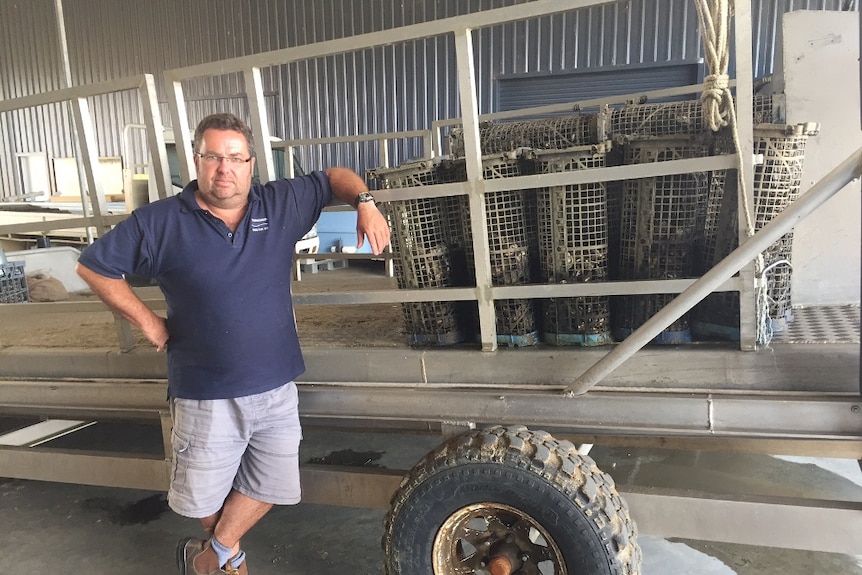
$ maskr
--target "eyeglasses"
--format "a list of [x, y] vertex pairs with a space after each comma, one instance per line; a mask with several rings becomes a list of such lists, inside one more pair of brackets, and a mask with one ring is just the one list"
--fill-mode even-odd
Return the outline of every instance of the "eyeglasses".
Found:
[[237, 167], [243, 164], [251, 161], [252, 157], [246, 158], [242, 158], [234, 156], [221, 156], [213, 154], [204, 154], [195, 152], [194, 154], [207, 164], [216, 165], [220, 164], [224, 159], [229, 165]]

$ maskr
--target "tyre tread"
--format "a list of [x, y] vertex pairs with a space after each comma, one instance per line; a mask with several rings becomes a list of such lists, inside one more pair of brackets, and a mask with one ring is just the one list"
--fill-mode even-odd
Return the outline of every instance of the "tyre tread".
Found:
[[642, 558], [640, 548], [637, 543], [637, 528], [629, 513], [628, 506], [616, 490], [614, 482], [610, 476], [600, 470], [592, 458], [578, 453], [574, 445], [567, 441], [557, 441], [548, 432], [528, 430], [525, 426], [496, 427], [484, 430], [472, 430], [444, 443], [423, 458], [402, 481], [399, 488], [391, 499], [391, 506], [384, 521], [385, 530], [382, 543], [386, 557], [386, 574], [391, 575], [409, 575], [401, 572], [396, 554], [397, 544], [393, 527], [396, 518], [415, 490], [420, 489], [438, 473], [468, 463], [485, 463], [492, 462], [529, 471], [540, 477], [572, 501], [593, 524], [605, 550], [611, 573], [615, 575], [639, 575]]

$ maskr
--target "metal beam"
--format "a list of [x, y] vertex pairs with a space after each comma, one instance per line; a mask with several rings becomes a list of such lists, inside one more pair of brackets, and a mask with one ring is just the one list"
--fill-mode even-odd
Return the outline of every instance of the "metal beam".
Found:
[[[755, 214], [754, 193], [753, 100], [754, 96], [752, 82], [744, 81], [737, 83], [735, 97], [737, 129], [739, 136], [739, 162], [737, 175], [749, 194], [746, 198], [739, 189], [737, 215], [739, 245], [743, 243], [748, 234], [748, 224], [743, 214]], [[755, 266], [754, 255], [738, 269], [742, 282], [742, 289], [739, 299], [740, 345], [741, 350], [752, 350], [756, 348], [758, 320], [769, 311], [756, 309]], [[735, 71], [738, 78], [754, 78], [752, 49], [751, 2], [734, 3], [733, 11]], [[731, 177], [735, 172], [730, 172], [727, 177]]]
[[168, 101], [174, 140], [180, 172], [181, 182], [189, 182], [196, 177], [196, 170], [193, 160], [192, 133], [188, 124], [188, 115], [183, 93], [182, 83], [178, 80], [172, 80], [168, 78]]
[[3, 477], [80, 484], [165, 491], [168, 487], [170, 468], [170, 462], [164, 459], [146, 458], [126, 455], [66, 450], [50, 450], [10, 447], [0, 447], [0, 467]]
[[550, 428], [545, 429], [559, 439], [566, 439], [575, 444], [592, 443], [606, 448], [615, 447], [642, 449], [669, 449], [694, 452], [717, 452], [741, 454], [782, 455], [805, 457], [862, 460], [862, 442], [851, 440], [832, 439], [826, 440], [792, 440], [749, 438], [704, 437], [688, 438], [659, 436], [593, 435], [571, 434]]
[[[736, 167], [737, 155], [721, 155], [710, 157], [696, 158], [597, 168], [547, 174], [516, 176], [498, 179], [484, 180], [484, 193], [516, 189], [528, 192], [542, 188], [641, 178], [647, 178], [675, 174], [685, 174], [695, 172], [727, 169]], [[382, 202], [386, 201], [462, 195], [468, 193], [468, 182], [427, 185], [375, 191], [375, 198]]]
[[[93, 219], [84, 217], [73, 217], [35, 222], [0, 225], [0, 235], [15, 234], [33, 232], [43, 232], [55, 230], [77, 228], [85, 228], [93, 225]], [[113, 215], [103, 215], [101, 222], [108, 226], [115, 225], [129, 217], [129, 214], [115, 214]]]
[[61, 89], [15, 98], [0, 101], [0, 112], [7, 112], [19, 109], [69, 101], [81, 98], [85, 98], [121, 91], [138, 89], [145, 83], [145, 75], [137, 75], [103, 82]]
[[422, 386], [414, 386], [405, 400], [404, 388], [340, 388], [334, 393], [318, 385], [301, 387], [303, 415], [312, 421], [315, 417], [400, 421], [474, 421], [478, 424], [522, 424], [534, 427], [556, 427], [574, 433], [686, 436], [821, 439], [832, 437], [862, 440], [862, 414], [858, 395], [778, 395], [740, 397], [728, 394], [598, 391], [562, 402], [556, 390], [520, 392], [514, 389], [464, 389], [442, 388], [427, 390]]
[[618, 489], [624, 496], [641, 533], [667, 538], [676, 537], [741, 544], [849, 554], [856, 555], [862, 547], [862, 502], [808, 500], [787, 498], [742, 496], [734, 497], [618, 485]]
[[[689, 85], [642, 92], [614, 95], [542, 106], [538, 106], [485, 114], [480, 115], [480, 121], [509, 120], [519, 118], [537, 117], [549, 114], [562, 113], [569, 113], [590, 108], [596, 108], [606, 105], [647, 102], [656, 99], [700, 93], [703, 89], [703, 84]], [[441, 127], [461, 125], [460, 117], [432, 121], [432, 129], [439, 138]], [[735, 87], [736, 81], [729, 81], [730, 87]]]
[[[101, 235], [111, 228], [104, 223], [103, 216], [107, 213], [105, 194], [101, 180], [95, 177], [99, 171], [97, 141], [93, 121], [87, 100], [81, 97], [73, 100], [71, 106], [75, 121], [75, 130], [77, 135], [79, 156], [79, 165], [83, 167], [83, 177], [87, 187], [80, 190], [83, 213], [85, 217], [89, 216], [89, 209], [92, 208], [93, 218], [90, 225], [95, 225]], [[89, 205], [87, 201], [87, 194], [89, 194]]]
[[[646, 435], [659, 434], [668, 436], [797, 439], [839, 439], [862, 440], [862, 399], [855, 393], [784, 393], [707, 392], [692, 390], [666, 391], [662, 392], [620, 389], [604, 389], [565, 401], [560, 398], [560, 385], [511, 386], [422, 383], [418, 384], [326, 383], [299, 384], [303, 417], [309, 421], [319, 418], [399, 422], [425, 422], [470, 421], [479, 424], [522, 424], [534, 427], [553, 427], [580, 434]], [[56, 381], [8, 381], [0, 381], [0, 410], [7, 413], [45, 413], [94, 418], [100, 413], [107, 417], [156, 417], [165, 410], [166, 384], [162, 382]]]
[[[307, 370], [299, 379], [304, 384], [351, 384], [361, 379], [369, 387], [384, 385], [399, 387], [407, 399], [410, 387], [457, 389], [462, 386], [503, 391], [513, 387], [520, 389], [562, 389], [576, 376], [584, 372], [606, 353], [605, 349], [538, 348], [479, 353], [474, 349], [410, 349], [405, 345], [397, 348], [356, 347], [352, 348], [307, 347], [304, 351]], [[605, 379], [599, 386], [652, 391], [706, 391], [719, 389], [726, 393], [859, 393], [859, 344], [812, 344], [775, 345], [771, 348], [743, 354], [730, 345], [704, 345], [654, 348], [643, 350]], [[9, 385], [18, 386], [36, 378], [45, 380], [45, 387], [52, 388], [54, 379], [64, 386], [75, 386], [71, 378], [95, 380], [87, 385], [101, 384], [106, 398], [115, 395], [126, 397], [128, 379], [141, 384], [162, 385], [167, 376], [165, 355], [150, 348], [141, 348], [129, 353], [106, 349], [25, 348], [12, 346], [0, 350], [0, 378], [20, 378]], [[0, 386], [0, 404], [5, 401], [7, 389], [5, 381]], [[34, 397], [53, 392], [33, 389]], [[164, 399], [164, 387], [157, 392], [157, 399]]]
[[170, 171], [167, 156], [163, 125], [159, 108], [158, 96], [153, 75], [148, 74], [144, 76], [144, 82], [139, 90], [139, 94], [144, 114], [146, 129], [146, 135], [150, 153], [154, 179], [159, 198], [166, 198], [173, 193]]
[[475, 282], [476, 286], [475, 293], [478, 309], [481, 345], [484, 351], [494, 351], [497, 346], [496, 322], [493, 300], [489, 290], [492, 284], [492, 276], [489, 251], [485, 188], [479, 132], [478, 107], [476, 90], [472, 33], [471, 28], [459, 28], [455, 33], [455, 41], [458, 78], [458, 90], [464, 123], [464, 139], [467, 180], [464, 185], [468, 195], [470, 224], [473, 250]]
[[[661, 293], [680, 293], [695, 283], [696, 279], [679, 279], [675, 280], [642, 280], [619, 282], [573, 284], [545, 284], [491, 287], [487, 289], [493, 299], [571, 297], [610, 295], [631, 295]], [[476, 299], [476, 288], [424, 288], [420, 289], [391, 289], [362, 292], [318, 292], [293, 294], [294, 304], [299, 306], [310, 305], [374, 304], [434, 301], [463, 301]], [[100, 301], [32, 302], [21, 304], [0, 304], [0, 316], [39, 313], [74, 313], [81, 312], [96, 313], [110, 310]], [[141, 300], [153, 311], [162, 311], [168, 308], [163, 297], [145, 297]], [[730, 278], [716, 287], [714, 292], [740, 291], [739, 278]], [[339, 259], [363, 259], [343, 256], [343, 255]], [[325, 254], [316, 257], [324, 258]]]
[[303, 502], [359, 508], [388, 509], [390, 499], [399, 486], [402, 479], [406, 473], [404, 470], [357, 468], [303, 464], [300, 469]]
[[[262, 80], [260, 70], [257, 66], [248, 70], [245, 70], [243, 74], [249, 107], [251, 126], [256, 141], [255, 146], [257, 150], [255, 154], [260, 183], [266, 183], [275, 180], [275, 170], [270, 139], [270, 131], [266, 114], [266, 106]], [[293, 158], [289, 157], [286, 161], [292, 164]]]

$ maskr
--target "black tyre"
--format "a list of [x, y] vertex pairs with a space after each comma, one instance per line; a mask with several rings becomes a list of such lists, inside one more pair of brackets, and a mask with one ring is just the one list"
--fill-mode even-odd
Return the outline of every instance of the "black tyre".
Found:
[[636, 528], [609, 475], [602, 473], [591, 458], [580, 455], [570, 442], [555, 440], [550, 434], [518, 427], [471, 431], [444, 444], [425, 456], [402, 482], [385, 519], [384, 547], [387, 575], [454, 575], [507, 573], [513, 575], [636, 575], [640, 573], [641, 553], [636, 540]]

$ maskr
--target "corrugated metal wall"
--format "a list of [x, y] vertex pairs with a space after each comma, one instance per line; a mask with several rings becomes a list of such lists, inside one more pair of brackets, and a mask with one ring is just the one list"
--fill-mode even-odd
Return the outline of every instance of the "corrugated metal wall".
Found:
[[[407, 2], [383, 0], [157, 0], [130, 3], [120, 0], [67, 0], [64, 4], [72, 84], [85, 84], [147, 72], [156, 74], [163, 101], [165, 97], [161, 70], [337, 38], [515, 4], [523, 0], [418, 0]], [[272, 130], [277, 137], [300, 138], [429, 128], [431, 120], [458, 117], [454, 41], [447, 36], [265, 69], [263, 73]], [[494, 111], [494, 78], [503, 74], [559, 71], [600, 66], [690, 60], [701, 55], [692, 0], [630, 0], [480, 31], [474, 39], [480, 111]], [[28, 95], [63, 87], [53, 0], [0, 0], [0, 99]], [[21, 193], [15, 153], [44, 152], [51, 158], [75, 155], [68, 114], [60, 104], [1, 115], [0, 196]], [[774, 40], [781, 13], [794, 9], [839, 10], [848, 0], [752, 0], [757, 77], [771, 73], [775, 57]], [[125, 93], [91, 99], [98, 130], [100, 156], [120, 155], [123, 124], [142, 122], [136, 95]], [[236, 96], [242, 92], [242, 77], [233, 75], [192, 81], [185, 87], [193, 122], [210, 111], [228, 109], [245, 114], [246, 104]], [[307, 168], [342, 163], [360, 170], [376, 164], [376, 145], [305, 151], [301, 157]], [[420, 153], [417, 141], [391, 147], [395, 162]], [[163, 121], [170, 121], [163, 107]]]

